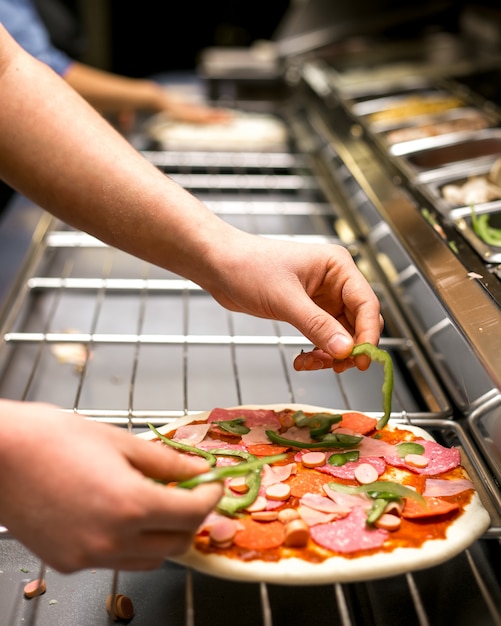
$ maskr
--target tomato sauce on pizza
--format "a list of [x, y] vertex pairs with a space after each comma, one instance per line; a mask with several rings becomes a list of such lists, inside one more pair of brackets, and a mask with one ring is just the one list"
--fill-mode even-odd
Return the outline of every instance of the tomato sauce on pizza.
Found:
[[[293, 559], [313, 568], [322, 564], [320, 583], [328, 578], [329, 564], [333, 563], [333, 578], [338, 579], [335, 569], [340, 564], [382, 558], [381, 575], [396, 573], [406, 567], [400, 551], [409, 551], [410, 559], [408, 569], [412, 569], [413, 555], [426, 554], [424, 564], [417, 558], [419, 568], [433, 562], [434, 555], [423, 547], [431, 542], [453, 543], [448, 535], [451, 528], [460, 529], [461, 540], [454, 542], [453, 553], [465, 545], [463, 519], [475, 500], [477, 523], [468, 527], [469, 543], [489, 526], [488, 516], [478, 500], [475, 488], [462, 465], [459, 449], [442, 446], [420, 428], [389, 424], [378, 430], [376, 418], [354, 411], [312, 411], [293, 405], [289, 407], [240, 407], [229, 409], [217, 408], [199, 418], [184, 419], [178, 427], [165, 427], [161, 440], [189, 453], [214, 454], [216, 472], [224, 467], [225, 501], [230, 509], [221, 508], [210, 514], [199, 529], [194, 540], [191, 562], [197, 567], [209, 555], [217, 576], [219, 562], [229, 565], [229, 572], [243, 565], [241, 578], [246, 579], [244, 566], [250, 563], [258, 564], [264, 580], [268, 566]], [[231, 470], [246, 465], [250, 468], [248, 476], [232, 477]], [[356, 568], [353, 580], [360, 579], [360, 572]], [[452, 555], [447, 547], [443, 558]]]

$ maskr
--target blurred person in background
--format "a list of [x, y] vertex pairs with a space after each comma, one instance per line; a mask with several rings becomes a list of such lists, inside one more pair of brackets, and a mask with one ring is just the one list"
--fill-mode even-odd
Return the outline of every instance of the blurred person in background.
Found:
[[[59, 33], [60, 41], [76, 55], [80, 52], [83, 45], [78, 29], [71, 21], [71, 14], [64, 10], [64, 6], [54, 1], [14, 0], [0, 0], [0, 21], [18, 43], [32, 55], [48, 65], [102, 114], [116, 115], [123, 130], [133, 126], [135, 114], [139, 112], [164, 113], [174, 120], [192, 123], [217, 123], [227, 120], [231, 114], [226, 110], [187, 100], [156, 82], [148, 79], [132, 78], [101, 70], [76, 60], [65, 51], [55, 45]], [[42, 18], [42, 14], [54, 24], [52, 35]]]

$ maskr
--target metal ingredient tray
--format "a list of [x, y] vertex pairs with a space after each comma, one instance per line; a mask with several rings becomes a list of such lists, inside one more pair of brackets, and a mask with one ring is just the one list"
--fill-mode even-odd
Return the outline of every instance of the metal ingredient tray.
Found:
[[[487, 159], [482, 159], [476, 162], [468, 164], [468, 167], [461, 167], [455, 166], [442, 168], [433, 172], [428, 172], [427, 181], [420, 185], [420, 189], [424, 195], [428, 197], [435, 207], [442, 215], [467, 215], [471, 213], [471, 207], [459, 204], [454, 205], [446, 200], [443, 196], [442, 189], [447, 185], [461, 185], [471, 178], [476, 177], [486, 177], [497, 159], [494, 157]], [[476, 203], [475, 206], [479, 208], [484, 205], [489, 206], [498, 200], [493, 200], [486, 203]]]
[[[472, 226], [471, 208], [466, 207], [458, 209], [452, 210], [449, 215], [455, 226], [460, 232], [485, 263], [492, 263], [497, 264], [501, 263], [501, 247], [487, 244], [477, 235]], [[501, 201], [493, 202], [474, 206], [477, 215], [488, 214], [491, 226], [495, 228], [501, 228]]]
[[426, 89], [411, 90], [401, 93], [387, 94], [381, 97], [357, 102], [351, 106], [352, 113], [357, 116], [363, 118], [368, 127], [375, 129], [385, 126], [416, 121], [456, 108], [461, 108], [466, 104], [463, 99], [447, 91], [437, 87], [430, 87]]
[[448, 172], [452, 175], [456, 171], [464, 171], [475, 165], [480, 166], [485, 163], [489, 163], [496, 157], [501, 156], [501, 129], [485, 129], [480, 131], [464, 132], [430, 138], [425, 138], [394, 145], [389, 148], [389, 153], [410, 178], [424, 183], [437, 178], [442, 168], [448, 168]]

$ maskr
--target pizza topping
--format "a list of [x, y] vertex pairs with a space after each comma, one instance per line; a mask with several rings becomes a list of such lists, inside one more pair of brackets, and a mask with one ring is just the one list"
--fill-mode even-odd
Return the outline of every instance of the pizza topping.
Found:
[[[460, 468], [460, 452], [416, 436], [412, 430], [392, 427], [377, 429], [381, 421], [353, 411], [341, 414], [287, 410], [217, 409], [211, 413], [210, 425], [198, 423], [180, 427], [165, 437], [170, 445], [190, 454], [204, 454], [213, 467], [209, 472], [181, 482], [179, 486], [189, 488], [215, 480], [224, 482], [225, 492], [216, 509], [200, 527], [194, 544], [197, 549], [243, 560], [275, 561], [291, 555], [314, 563], [330, 558], [326, 552], [362, 557], [364, 551], [374, 551], [383, 546], [385, 552], [397, 547], [418, 546], [430, 539], [430, 529], [440, 527], [433, 536], [438, 537], [465, 506], [474, 487]], [[164, 436], [155, 431], [162, 442]]]
[[227, 485], [231, 490], [237, 493], [242, 494], [248, 492], [249, 488], [246, 482], [246, 476], [238, 476], [232, 478], [228, 480]]
[[323, 436], [320, 441], [312, 442], [306, 442], [292, 439], [288, 439], [271, 430], [267, 430], [266, 433], [268, 437], [272, 442], [292, 448], [318, 449], [327, 448], [351, 448], [357, 445], [362, 439], [362, 437], [344, 434], [329, 433]]
[[360, 493], [348, 493], [340, 491], [337, 491], [331, 488], [332, 483], [324, 485], [324, 493], [338, 505], [349, 510], [357, 506], [367, 509], [371, 507], [371, 500], [368, 495], [362, 492]]
[[329, 498], [320, 494], [310, 493], [306, 493], [300, 500], [301, 504], [325, 513], [334, 513], [339, 516], [346, 515], [351, 510], [352, 506], [342, 506]]
[[279, 465], [271, 466], [267, 464], [263, 466], [261, 478], [262, 485], [265, 487], [273, 484], [287, 480], [291, 475], [296, 473], [297, 469], [296, 463], [291, 463], [284, 465]]
[[271, 499], [269, 500], [283, 501], [287, 500], [290, 496], [291, 492], [291, 488], [288, 484], [279, 482], [268, 486], [265, 491], [266, 498]]
[[214, 422], [229, 421], [243, 419], [246, 426], [250, 429], [259, 426], [266, 426], [277, 429], [281, 426], [280, 421], [275, 411], [268, 409], [250, 409], [242, 408], [232, 409], [214, 408], [207, 419], [207, 422], [211, 424]]
[[219, 426], [223, 430], [231, 434], [240, 436], [246, 434], [250, 432], [250, 428], [245, 425], [245, 419], [242, 417], [231, 420], [227, 420], [216, 422], [212, 422]]
[[385, 456], [386, 462], [392, 466], [405, 468], [415, 473], [431, 476], [440, 474], [459, 466], [461, 461], [459, 450], [455, 448], [447, 448], [434, 441], [420, 440], [419, 443], [423, 446], [424, 450], [423, 456], [429, 461], [426, 467], [418, 467], [406, 463], [406, 461], [398, 456]]
[[299, 498], [308, 493], [320, 493], [325, 485], [331, 481], [331, 477], [329, 476], [314, 472], [309, 473], [301, 472], [289, 479], [289, 484], [291, 488], [291, 495]]
[[387, 531], [375, 528], [367, 525], [365, 511], [359, 507], [355, 507], [348, 516], [330, 523], [317, 525], [310, 528], [310, 533], [314, 542], [323, 547], [329, 550], [342, 553], [351, 553], [359, 551], [380, 548], [386, 540], [388, 535]]
[[344, 492], [350, 494], [366, 493], [371, 497], [383, 497], [388, 500], [396, 499], [404, 497], [412, 499], [422, 503], [424, 502], [423, 496], [411, 488], [391, 481], [378, 481], [365, 485], [354, 486], [337, 483], [330, 483], [329, 487], [335, 491]]
[[257, 521], [263, 522], [267, 522], [274, 521], [278, 519], [278, 512], [275, 510], [263, 510], [251, 512], [251, 518]]
[[368, 484], [372, 483], [376, 481], [378, 477], [378, 472], [372, 464], [366, 462], [360, 464], [354, 469], [354, 473], [355, 477], [359, 483], [364, 484]]
[[429, 462], [427, 458], [421, 455], [417, 454], [406, 454], [404, 458], [406, 465], [411, 466], [417, 468], [424, 468], [428, 466]]
[[343, 516], [338, 515], [335, 513], [331, 513], [319, 511], [316, 509], [300, 504], [298, 508], [298, 512], [301, 519], [309, 526], [314, 526], [316, 525], [330, 522]]
[[406, 442], [408, 441], [397, 444], [396, 449], [398, 454], [402, 459], [409, 455], [423, 455], [425, 450], [424, 446], [418, 443], [414, 442]]
[[391, 410], [393, 387], [393, 365], [391, 357], [389, 353], [369, 343], [363, 343], [354, 346], [350, 356], [367, 355], [371, 360], [379, 362], [384, 366], [384, 379], [382, 387], [383, 405], [384, 416], [377, 422], [377, 428], [382, 429], [387, 423], [391, 414]]
[[258, 495], [253, 501], [248, 504], [245, 508], [247, 512], [252, 513], [258, 512], [266, 510], [267, 506], [267, 501], [266, 497], [262, 495]]
[[425, 488], [423, 494], [425, 496], [449, 496], [457, 494], [470, 489], [474, 489], [473, 483], [468, 479], [433, 479], [427, 478], [425, 484]]
[[172, 438], [172, 441], [188, 445], [195, 446], [203, 441], [210, 427], [210, 424], [188, 424], [178, 428]]
[[310, 537], [310, 531], [307, 523], [306, 523], [301, 519], [294, 519], [285, 525], [285, 529], [284, 546], [299, 548], [306, 546]]
[[287, 524], [291, 521], [299, 518], [299, 514], [295, 508], [285, 508], [278, 511], [278, 518], [282, 523]]
[[261, 456], [267, 456], [272, 455], [281, 454], [287, 451], [288, 447], [276, 445], [269, 443], [264, 443], [248, 444], [242, 437], [242, 441], [250, 454], [260, 457]]
[[243, 518], [241, 521], [242, 528], [238, 530], [234, 538], [234, 542], [236, 546], [252, 551], [262, 551], [280, 547], [284, 543], [285, 537], [285, 526], [279, 520], [264, 523], [248, 518]]
[[362, 435], [366, 435], [375, 430], [377, 423], [377, 419], [370, 417], [358, 412], [347, 412], [342, 415], [342, 419], [339, 423], [339, 427]]
[[336, 467], [326, 463], [324, 466], [316, 468], [320, 472], [339, 478], [346, 480], [357, 480], [356, 472], [360, 465], [371, 465], [376, 470], [377, 476], [381, 476], [386, 471], [386, 464], [384, 460], [378, 457], [364, 457], [363, 461], [349, 461], [340, 467]]
[[301, 461], [304, 466], [308, 468], [312, 468], [324, 465], [326, 461], [326, 457], [324, 452], [317, 451], [319, 452], [308, 452], [301, 455]]
[[411, 519], [432, 517], [441, 515], [445, 515], [458, 510], [459, 506], [457, 503], [451, 502], [435, 497], [429, 497], [424, 497], [424, 502], [418, 502], [411, 500], [406, 500], [406, 504], [402, 512], [402, 517]]
[[148, 426], [163, 443], [175, 448], [180, 451], [199, 456], [203, 457], [212, 466], [216, 465], [216, 457], [212, 454], [199, 448], [179, 442], [173, 440], [167, 437], [162, 434], [150, 423], [148, 423]]
[[374, 523], [377, 528], [388, 531], [394, 531], [399, 529], [401, 525], [401, 518], [397, 515], [392, 514], [388, 513], [383, 513]]
[[233, 519], [225, 517], [220, 517], [215, 523], [211, 525], [209, 532], [209, 538], [212, 545], [219, 548], [223, 548], [231, 546], [238, 528], [238, 523]]
[[350, 451], [343, 453], [334, 453], [328, 457], [328, 461], [329, 465], [336, 467], [340, 467], [344, 465], [349, 461], [354, 462], [358, 461], [360, 453], [357, 449], [356, 451]]

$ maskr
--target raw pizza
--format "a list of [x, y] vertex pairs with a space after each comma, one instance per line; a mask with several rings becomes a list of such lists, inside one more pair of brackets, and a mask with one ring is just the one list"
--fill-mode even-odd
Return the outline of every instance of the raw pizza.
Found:
[[[268, 405], [220, 409], [189, 416], [140, 436], [172, 445], [185, 452], [205, 455], [215, 468], [204, 477], [225, 481], [225, 494], [216, 511], [209, 515], [199, 529], [190, 550], [175, 561], [208, 574], [228, 579], [298, 585], [357, 581], [391, 576], [435, 565], [455, 556], [482, 535], [490, 524], [489, 516], [461, 462], [460, 450], [441, 446], [422, 428], [388, 423], [378, 430], [376, 419], [361, 413], [298, 405]], [[192, 487], [198, 483], [194, 480], [174, 487]]]

